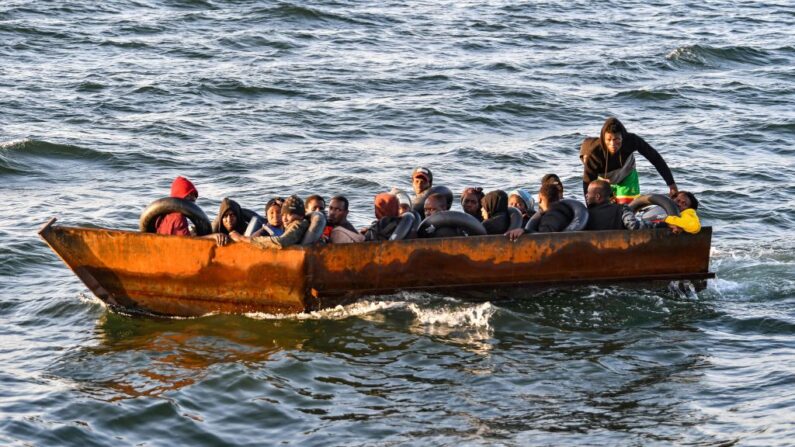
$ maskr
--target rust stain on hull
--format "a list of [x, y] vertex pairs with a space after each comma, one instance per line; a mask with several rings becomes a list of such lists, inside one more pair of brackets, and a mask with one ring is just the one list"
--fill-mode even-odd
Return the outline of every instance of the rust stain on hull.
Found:
[[217, 248], [212, 240], [144, 234], [135, 232], [53, 226], [51, 221], [40, 230], [41, 236], [97, 297], [114, 306], [164, 315], [193, 316], [211, 313], [243, 313], [248, 312], [293, 313], [337, 305], [363, 294], [389, 293], [401, 289], [438, 290], [512, 287], [537, 284], [547, 285], [643, 279], [703, 278], [711, 276], [708, 270], [711, 228], [705, 227], [698, 235], [673, 235], [666, 230], [584, 232], [526, 235], [514, 243], [502, 236], [416, 240], [289, 248], [284, 250], [264, 249], [241, 243]]

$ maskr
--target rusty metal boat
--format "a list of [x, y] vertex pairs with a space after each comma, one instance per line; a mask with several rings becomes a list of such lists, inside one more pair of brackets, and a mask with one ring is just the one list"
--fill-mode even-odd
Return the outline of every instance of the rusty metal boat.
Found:
[[53, 217], [38, 233], [95, 295], [110, 306], [124, 311], [174, 316], [196, 316], [212, 313], [293, 313], [316, 310], [350, 302], [361, 296], [393, 293], [400, 290], [453, 291], [487, 290], [492, 299], [500, 296], [500, 290], [540, 286], [556, 286], [573, 284], [688, 280], [701, 280], [715, 276], [708, 271], [712, 228], [704, 227], [700, 233], [674, 235], [667, 229], [529, 234], [513, 242], [502, 236], [485, 236], [394, 241], [266, 249], [243, 243], [217, 247], [213, 240], [160, 235], [126, 231], [59, 226]]

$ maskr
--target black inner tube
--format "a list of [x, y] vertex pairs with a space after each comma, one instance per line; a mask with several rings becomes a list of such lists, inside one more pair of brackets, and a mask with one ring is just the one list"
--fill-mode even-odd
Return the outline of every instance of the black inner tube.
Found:
[[320, 240], [321, 237], [326, 226], [326, 217], [321, 211], [315, 211], [308, 214], [305, 218], [309, 220], [310, 224], [299, 245], [310, 245]]
[[[563, 231], [582, 231], [587, 224], [589, 215], [586, 206], [580, 202], [572, 199], [564, 199], [560, 202], [570, 208], [574, 216], [567, 226]], [[529, 220], [524, 228], [526, 233], [533, 233], [538, 232], [539, 223], [542, 216], [542, 211], [537, 211]]]
[[434, 186], [427, 189], [414, 198], [412, 205], [412, 209], [419, 214], [421, 218], [425, 218], [424, 211], [424, 204], [427, 197], [433, 194], [439, 194], [445, 197], [446, 201], [447, 210], [449, 210], [453, 202], [453, 194], [451, 190], [444, 186]]
[[411, 212], [407, 212], [402, 215], [397, 226], [389, 238], [390, 241], [397, 240], [404, 240], [409, 234], [415, 226], [417, 220], [415, 214]]
[[139, 219], [139, 231], [143, 232], [156, 233], [155, 225], [158, 217], [177, 212], [184, 215], [195, 225], [197, 237], [211, 234], [212, 230], [210, 222], [205, 213], [193, 202], [188, 200], [171, 197], [167, 197], [153, 201], [142, 213]]
[[640, 196], [635, 199], [628, 205], [633, 212], [636, 212], [640, 209], [652, 205], [658, 205], [670, 216], [681, 216], [677, 204], [669, 197], [662, 194], [650, 194]]
[[426, 218], [420, 223], [417, 234], [421, 237], [430, 237], [439, 228], [452, 227], [461, 229], [469, 236], [483, 235], [487, 234], [486, 230], [482, 223], [472, 216], [463, 212], [455, 211], [442, 211]]

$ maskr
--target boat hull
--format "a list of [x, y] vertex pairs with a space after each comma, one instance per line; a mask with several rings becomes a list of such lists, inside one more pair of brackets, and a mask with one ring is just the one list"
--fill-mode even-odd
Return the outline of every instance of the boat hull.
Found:
[[538, 286], [556, 286], [569, 284], [709, 278], [713, 275], [708, 270], [712, 228], [706, 227], [697, 235], [674, 235], [667, 229], [562, 233], [525, 235], [513, 243], [503, 236], [408, 240], [276, 249], [263, 249], [241, 242], [218, 248], [212, 240], [110, 230], [54, 226], [52, 220], [39, 232], [44, 239], [95, 295], [110, 305], [128, 311], [178, 316], [195, 316], [210, 313], [293, 313], [330, 307], [354, 300], [359, 296], [392, 293], [399, 290], [456, 291], [495, 290], [494, 298], [500, 298], [499, 290]]

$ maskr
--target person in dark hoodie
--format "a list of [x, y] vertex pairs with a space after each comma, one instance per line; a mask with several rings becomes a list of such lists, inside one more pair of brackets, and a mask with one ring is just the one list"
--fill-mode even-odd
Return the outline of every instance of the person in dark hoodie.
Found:
[[620, 230], [624, 229], [635, 230], [641, 228], [641, 223], [636, 219], [634, 214], [628, 206], [614, 203], [611, 202], [612, 194], [612, 190], [609, 183], [603, 180], [594, 180], [589, 184], [586, 196], [586, 201], [589, 216], [585, 230], [589, 231], [612, 230]]
[[[551, 232], [561, 232], [566, 228], [574, 217], [572, 210], [567, 206], [560, 202], [562, 195], [560, 188], [556, 185], [552, 184], [543, 184], [539, 192], [538, 199], [539, 210], [541, 214], [538, 227], [538, 233]], [[510, 240], [514, 241], [526, 232], [523, 228], [517, 228], [504, 233]]]
[[224, 198], [221, 203], [218, 215], [220, 219], [218, 231], [213, 236], [219, 246], [224, 246], [231, 240], [229, 236], [230, 232], [235, 231], [240, 234], [244, 234], [246, 230], [246, 226], [240, 205], [235, 201], [228, 198]]
[[506, 232], [510, 225], [510, 218], [508, 212], [508, 196], [503, 190], [494, 190], [485, 195], [481, 202], [482, 209], [483, 225], [486, 229], [488, 234], [502, 234]]
[[588, 184], [598, 178], [609, 181], [617, 203], [628, 203], [640, 195], [640, 190], [638, 176], [635, 166], [634, 152], [637, 152], [645, 157], [656, 169], [666, 182], [672, 196], [678, 191], [672, 173], [665, 161], [657, 151], [640, 137], [635, 134], [627, 132], [623, 124], [616, 117], [610, 117], [605, 122], [598, 138], [592, 137], [586, 138], [583, 142], [580, 149], [580, 158], [584, 168], [583, 175], [583, 193], [587, 194]]
[[364, 230], [365, 241], [381, 241], [388, 240], [397, 227], [400, 221], [400, 204], [397, 196], [390, 193], [382, 193], [377, 195], [374, 200], [374, 204], [375, 216], [377, 220], [372, 223], [372, 225]]

